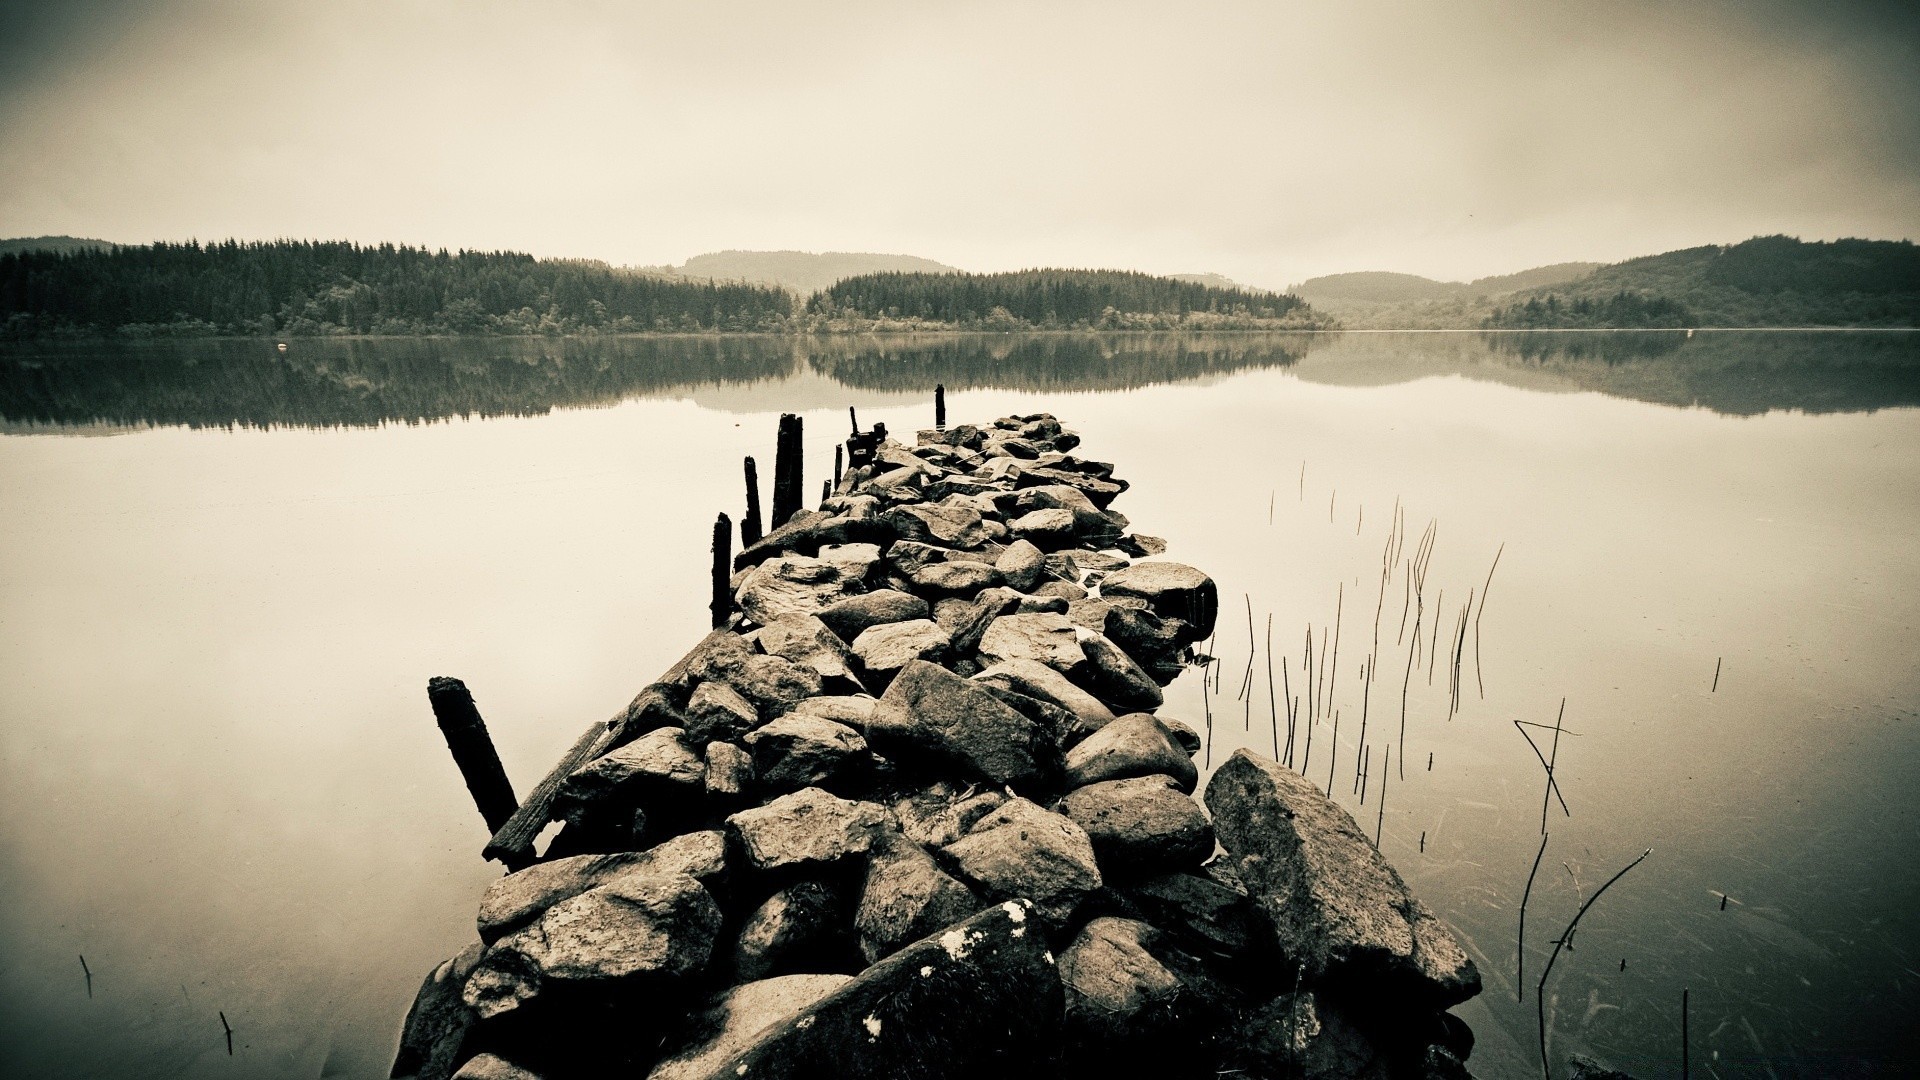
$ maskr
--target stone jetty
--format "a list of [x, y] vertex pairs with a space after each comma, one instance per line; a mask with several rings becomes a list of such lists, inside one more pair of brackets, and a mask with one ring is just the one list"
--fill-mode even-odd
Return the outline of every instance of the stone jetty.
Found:
[[[1162, 711], [1162, 694], [1215, 625], [1217, 587], [1113, 508], [1128, 487], [1109, 464], [1076, 455], [1079, 438], [1046, 413], [920, 431], [913, 446], [856, 426], [847, 461], [817, 508], [754, 524], [737, 556], [721, 529], [714, 631], [615, 717], [588, 730], [560, 764], [499, 826], [487, 853], [511, 869], [479, 898], [475, 943], [429, 973], [406, 1020], [392, 1076], [425, 1080], [620, 1077], [660, 1080], [1134, 1077], [1465, 1078], [1472, 1033], [1446, 1010], [1480, 991], [1480, 975], [1447, 928], [1417, 900], [1349, 815], [1289, 769], [1241, 750], [1200, 783], [1200, 734]], [[443, 726], [480, 723], [457, 681], [434, 681]]]

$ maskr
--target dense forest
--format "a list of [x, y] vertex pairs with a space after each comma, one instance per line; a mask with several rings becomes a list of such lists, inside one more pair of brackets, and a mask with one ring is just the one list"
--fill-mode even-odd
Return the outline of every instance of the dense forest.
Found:
[[552, 334], [643, 331], [751, 331], [785, 329], [794, 301], [783, 289], [743, 284], [677, 280], [589, 261], [540, 259], [511, 252], [435, 251], [403, 246], [301, 241], [228, 243], [173, 243], [65, 251], [31, 250], [0, 255], [0, 331], [10, 338], [112, 334], [137, 336], [395, 334]]
[[1726, 247], [1712, 246], [1680, 250], [1606, 266], [1581, 279], [1521, 293], [1486, 315], [1482, 325], [1492, 328], [1818, 326], [1920, 326], [1920, 249], [1910, 242], [1846, 239], [1828, 242], [1804, 242], [1787, 236], [1768, 236]]
[[990, 274], [888, 272], [845, 279], [810, 299], [807, 312], [822, 329], [906, 328], [916, 324], [991, 330], [1040, 329], [1157, 329], [1320, 328], [1331, 324], [1297, 296], [1221, 288], [1195, 282], [1126, 271], [1044, 269]]

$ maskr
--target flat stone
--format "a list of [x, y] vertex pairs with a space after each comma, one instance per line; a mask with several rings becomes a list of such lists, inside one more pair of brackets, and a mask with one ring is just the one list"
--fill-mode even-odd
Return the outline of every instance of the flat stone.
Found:
[[1144, 558], [1161, 555], [1167, 550], [1167, 542], [1162, 538], [1141, 534], [1129, 534], [1116, 541], [1116, 547], [1130, 555], [1137, 558]]
[[1015, 798], [980, 820], [967, 835], [944, 849], [960, 874], [992, 899], [1027, 898], [1034, 902], [1042, 916], [1053, 925], [1065, 925], [1082, 900], [1103, 883], [1093, 848], [1085, 831], [1068, 817], [1048, 811], [1025, 799]]
[[911, 720], [894, 705], [866, 695], [825, 696], [808, 699], [795, 707], [792, 714], [818, 717], [851, 727], [871, 739], [875, 728], [884, 733], [895, 733], [911, 727]]
[[716, 830], [682, 834], [642, 852], [581, 855], [538, 863], [491, 882], [483, 895], [476, 920], [481, 939], [489, 943], [528, 924], [557, 903], [625, 876], [681, 872], [705, 883], [719, 880], [727, 870], [725, 836]]
[[974, 508], [957, 504], [944, 502], [894, 507], [881, 516], [903, 539], [961, 549], [978, 547], [987, 540], [980, 513]]
[[846, 580], [857, 581], [864, 580], [881, 561], [881, 551], [879, 545], [874, 543], [849, 543], [826, 546], [819, 549], [816, 558], [839, 569]]
[[1240, 750], [1217, 770], [1206, 791], [1206, 802], [1233, 869], [1270, 925], [1279, 954], [1300, 965], [1310, 980], [1324, 980], [1384, 998], [1399, 998], [1426, 1008], [1443, 1009], [1473, 996], [1482, 988], [1480, 974], [1449, 931], [1410, 892], [1345, 810], [1325, 798], [1309, 781], [1290, 770]]
[[851, 644], [865, 629], [881, 624], [928, 618], [931, 610], [926, 601], [908, 593], [887, 589], [882, 589], [836, 601], [820, 609], [817, 616], [836, 636]]
[[572, 772], [562, 784], [554, 805], [570, 821], [583, 809], [618, 794], [622, 797], [644, 798], [674, 792], [683, 793], [704, 788], [704, 762], [687, 741], [683, 728], [658, 728]]
[[765, 790], [785, 792], [815, 786], [831, 781], [865, 757], [867, 741], [853, 728], [828, 719], [789, 713], [746, 735], [744, 742], [752, 756], [756, 780]]
[[925, 848], [903, 836], [891, 834], [872, 851], [854, 922], [862, 954], [869, 965], [978, 911], [983, 903], [971, 890], [941, 869]]
[[1177, 743], [1175, 735], [1154, 716], [1143, 713], [1133, 713], [1119, 718], [1083, 740], [1068, 752], [1065, 759], [1067, 786], [1075, 788], [1110, 780], [1156, 775], [1164, 775], [1172, 779], [1181, 792], [1191, 794], [1197, 783], [1198, 773], [1189, 754]]
[[1204, 640], [1213, 631], [1218, 613], [1217, 585], [1205, 573], [1184, 564], [1157, 560], [1139, 562], [1109, 574], [1101, 583], [1101, 595], [1139, 597], [1150, 604], [1154, 612], [1162, 617], [1179, 619], [1187, 625], [1188, 641]]
[[873, 841], [873, 832], [884, 822], [885, 810], [878, 804], [840, 799], [818, 788], [807, 788], [726, 818], [727, 823], [754, 868], [764, 871], [793, 867], [823, 866], [853, 856], [865, 855]]
[[871, 732], [881, 753], [890, 753], [888, 742], [898, 751], [932, 757], [960, 768], [970, 777], [1029, 791], [1044, 789], [1058, 781], [1059, 752], [1051, 738], [1023, 715], [994, 698], [988, 691], [937, 665], [913, 660], [902, 669], [881, 699], [898, 707], [912, 722], [911, 730], [883, 737]]
[[1075, 549], [1072, 554], [1077, 566], [1084, 571], [1110, 572], [1130, 565], [1130, 560], [1123, 556], [1110, 552], [1082, 549]]
[[943, 779], [921, 790], [905, 793], [890, 803], [889, 808], [906, 838], [925, 847], [934, 848], [944, 847], [967, 833], [979, 820], [1005, 803], [1008, 797], [992, 789], [963, 788]]
[[909, 579], [916, 591], [933, 596], [970, 596], [985, 588], [1002, 584], [998, 573], [991, 565], [972, 561], [950, 561], [929, 564], [911, 572]]
[[862, 690], [855, 672], [855, 657], [847, 642], [843, 641], [817, 616], [796, 614], [781, 617], [759, 630], [758, 642], [764, 652], [808, 668], [820, 677], [822, 688], [837, 693], [854, 693]]
[[783, 554], [769, 559], [754, 568], [735, 592], [735, 599], [742, 612], [756, 624], [768, 625], [785, 614], [814, 614], [827, 605], [859, 591], [858, 582], [849, 580], [842, 568], [815, 558], [794, 554]]
[[1157, 775], [1098, 782], [1072, 791], [1061, 802], [1061, 810], [1084, 829], [1098, 857], [1102, 872], [1109, 877], [1132, 877], [1200, 866], [1214, 851], [1213, 829], [1199, 805], [1179, 789], [1171, 778]]
[[1016, 901], [997, 905], [867, 968], [859, 977], [812, 1006], [764, 1031], [736, 1055], [687, 1080], [821, 1080], [979, 1080], [988, 1076], [1024, 1080], [1041, 1077], [1060, 1034], [1061, 996], [1057, 972], [1043, 935], [1034, 931], [1030, 906]]
[[990, 665], [1019, 660], [1039, 662], [1070, 676], [1087, 665], [1087, 657], [1080, 644], [1080, 632], [1060, 613], [1007, 614], [994, 619], [981, 639], [978, 651], [983, 661]]
[[743, 1050], [764, 1032], [798, 1014], [853, 981], [851, 975], [811, 973], [788, 975], [744, 983], [728, 989], [694, 1019], [676, 1047], [647, 1074], [647, 1080], [693, 1080], [710, 1075], [717, 1065]]
[[1040, 582], [1044, 569], [1044, 555], [1040, 548], [1027, 539], [1015, 539], [996, 560], [995, 566], [1009, 587], [1024, 593], [1029, 592]]
[[888, 686], [900, 670], [912, 662], [920, 660], [937, 662], [945, 657], [951, 644], [948, 634], [935, 621], [920, 619], [879, 625], [862, 632], [855, 642], [853, 650], [868, 678], [877, 689]]
[[1072, 547], [1075, 541], [1075, 522], [1071, 511], [1054, 508], [1033, 510], [1007, 522], [1010, 535], [1043, 551], [1049, 551]]
[[724, 682], [753, 704], [761, 719], [770, 719], [786, 712], [800, 701], [822, 693], [822, 678], [811, 669], [776, 656], [753, 653], [743, 657], [734, 655], [713, 659], [701, 665], [699, 674], [704, 680]]
[[1128, 485], [1123, 481], [1104, 480], [1085, 474], [1060, 469], [1038, 468], [1028, 468], [1016, 482], [1017, 486], [1068, 486], [1079, 490], [1098, 508], [1105, 509], [1117, 496], [1125, 491]]
[[483, 1021], [523, 1008], [554, 984], [662, 983], [694, 975], [705, 968], [723, 918], [718, 906], [698, 880], [681, 873], [627, 875], [556, 904], [531, 925], [502, 938], [490, 948], [467, 982], [462, 997]]
[[1048, 701], [1073, 713], [1078, 725], [1062, 742], [1069, 746], [1113, 721], [1114, 713], [1094, 696], [1073, 683], [1053, 668], [1033, 660], [1010, 660], [991, 665], [972, 677], [977, 681]]

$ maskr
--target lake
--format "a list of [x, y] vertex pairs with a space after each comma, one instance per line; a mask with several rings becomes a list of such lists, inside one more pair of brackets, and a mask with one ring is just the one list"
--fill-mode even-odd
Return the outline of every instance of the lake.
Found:
[[[1685, 333], [365, 340], [154, 342], [0, 348], [0, 1073], [18, 1077], [385, 1076], [401, 1019], [424, 973], [471, 940], [486, 835], [428, 711], [425, 680], [454, 674], [471, 686], [518, 791], [528, 790], [590, 721], [612, 714], [705, 632], [708, 533], [716, 511], [739, 516], [742, 455], [770, 470], [777, 413], [804, 414], [809, 485], [826, 477], [850, 407], [900, 433], [930, 424], [936, 382], [955, 422], [1050, 410], [1134, 485], [1115, 507], [1219, 582], [1223, 612], [1209, 667], [1176, 680], [1163, 712], [1212, 730], [1211, 763], [1240, 747], [1285, 754], [1288, 693], [1297, 695], [1295, 762], [1326, 785], [1475, 955], [1487, 992], [1460, 1010], [1480, 1040], [1470, 1065], [1482, 1077], [1537, 1075], [1536, 979], [1573, 911], [1646, 848], [1653, 852], [1593, 904], [1547, 986], [1553, 1057], [1588, 1051], [1647, 1077], [1679, 1073], [1682, 989], [1688, 991], [1693, 1067], [1722, 1077], [1905, 1074], [1920, 977], [1920, 628], [1920, 334], [1703, 332]], [[1544, 822], [1548, 839], [1529, 898], [1524, 980], [1516, 970], [1517, 916]], [[1560, 716], [1554, 799], [1526, 733], [1548, 754]], [[1405, 581], [1431, 526], [1423, 600]]]

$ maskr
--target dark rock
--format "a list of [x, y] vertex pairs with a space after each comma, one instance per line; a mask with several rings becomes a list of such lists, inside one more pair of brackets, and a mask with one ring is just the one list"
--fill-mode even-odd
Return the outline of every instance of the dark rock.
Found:
[[[1064, 583], [1077, 586], [1081, 578], [1081, 572], [1073, 556], [1069, 552], [1057, 551], [1045, 556], [1043, 560], [1044, 572], [1051, 580], [1035, 590], [1036, 594], [1052, 595], [1041, 591], [1048, 585]], [[1080, 597], [1068, 597], [1071, 601]]]
[[950, 561], [930, 564], [912, 572], [908, 577], [917, 592], [933, 596], [970, 596], [985, 588], [1001, 584], [998, 572], [989, 564], [970, 561]]
[[944, 851], [963, 878], [986, 893], [991, 899], [1028, 898], [1051, 925], [1064, 926], [1083, 899], [1103, 883], [1093, 848], [1084, 830], [1068, 817], [1048, 811], [1027, 800], [1015, 798], [981, 819], [967, 835], [947, 846]]
[[994, 619], [981, 639], [978, 650], [982, 659], [990, 665], [1022, 660], [1042, 663], [1070, 677], [1085, 667], [1088, 661], [1079, 641], [1079, 632], [1063, 615], [1047, 613], [1004, 615]]
[[454, 1080], [541, 1080], [540, 1075], [492, 1053], [482, 1053], [470, 1059], [454, 1075]]
[[889, 685], [900, 670], [915, 661], [941, 661], [947, 654], [952, 641], [946, 632], [934, 621], [922, 619], [878, 625], [862, 632], [854, 644], [854, 651], [873, 686], [879, 691]]
[[734, 562], [735, 569], [744, 569], [764, 563], [785, 554], [813, 555], [824, 546], [852, 543], [879, 543], [891, 538], [891, 530], [870, 516], [851, 513], [836, 515], [805, 510], [737, 555]]
[[846, 898], [835, 888], [818, 880], [796, 882], [774, 893], [746, 918], [734, 947], [731, 968], [735, 981], [750, 981], [797, 972], [830, 970], [843, 964], [850, 948], [845, 916]]
[[1101, 583], [1102, 596], [1135, 596], [1148, 601], [1155, 613], [1164, 618], [1178, 619], [1187, 625], [1184, 632], [1189, 642], [1202, 640], [1212, 633], [1218, 613], [1217, 587], [1211, 578], [1191, 566], [1167, 561], [1148, 561], [1135, 564], [1109, 574]]
[[735, 592], [735, 599], [741, 611], [754, 622], [764, 626], [785, 615], [815, 613], [829, 604], [860, 591], [859, 582], [849, 580], [841, 568], [811, 557], [793, 554], [783, 554], [771, 558], [755, 567]]
[[1570, 1054], [1569, 1063], [1571, 1080], [1635, 1080], [1630, 1074], [1614, 1069], [1591, 1057], [1580, 1053]]
[[980, 428], [971, 424], [962, 424], [947, 428], [921, 429], [917, 432], [917, 441], [922, 445], [940, 445], [952, 447], [974, 447], [983, 440], [984, 436]]
[[1118, 539], [1115, 544], [1117, 548], [1136, 558], [1145, 558], [1163, 554], [1167, 549], [1167, 542], [1162, 538], [1141, 534], [1129, 534]]
[[1077, 566], [1084, 571], [1105, 573], [1120, 569], [1130, 565], [1130, 561], [1126, 558], [1108, 552], [1083, 549], [1075, 549], [1072, 554]]
[[1157, 775], [1099, 782], [1074, 790], [1061, 801], [1061, 810], [1084, 829], [1096, 852], [1102, 872], [1109, 877], [1129, 877], [1197, 867], [1214, 852], [1213, 829], [1198, 804], [1180, 791], [1171, 778]]
[[691, 1080], [711, 1074], [713, 1068], [751, 1044], [753, 1040], [777, 1024], [796, 1015], [854, 980], [845, 974], [813, 973], [789, 975], [744, 983], [727, 990], [688, 1024], [671, 1046], [669, 1053], [647, 1075], [647, 1080]]
[[975, 681], [1035, 697], [1066, 709], [1076, 716], [1077, 725], [1062, 741], [1062, 745], [1070, 746], [1113, 721], [1115, 714], [1096, 698], [1047, 665], [1031, 660], [1011, 660], [989, 666], [973, 677]]
[[816, 616], [837, 636], [850, 644], [865, 630], [875, 625], [929, 618], [930, 608], [927, 602], [909, 593], [884, 589], [839, 600], [820, 609]]
[[1017, 539], [1001, 553], [995, 564], [996, 568], [1010, 587], [1021, 592], [1029, 592], [1038, 584], [1044, 571], [1044, 556], [1040, 548], [1028, 540]]
[[1189, 625], [1179, 619], [1163, 619], [1149, 610], [1139, 610], [1114, 603], [1105, 613], [1104, 634], [1123, 650], [1159, 684], [1164, 686], [1178, 676], [1185, 668], [1185, 646], [1194, 640]]
[[1029, 468], [1016, 480], [1016, 487], [1052, 486], [1056, 485], [1071, 487], [1081, 491], [1097, 508], [1104, 509], [1129, 486], [1123, 481], [1104, 480], [1085, 474], [1059, 469], [1039, 468]]
[[754, 782], [752, 758], [744, 749], [730, 742], [715, 741], [709, 743], [705, 750], [705, 784], [708, 797], [724, 803], [737, 801], [752, 789]]
[[1102, 917], [1091, 920], [1060, 955], [1059, 970], [1065, 993], [1068, 1055], [1085, 1075], [1101, 1075], [1117, 1068], [1123, 1076], [1212, 1076], [1203, 1047], [1206, 1033], [1232, 1018], [1230, 995], [1191, 958], [1181, 954], [1163, 933], [1144, 923], [1126, 918]]
[[1258, 948], [1252, 907], [1243, 893], [1205, 877], [1187, 873], [1172, 873], [1148, 877], [1123, 887], [1118, 891], [1154, 926], [1175, 936], [1189, 949], [1227, 967], [1246, 966], [1264, 957]]
[[881, 517], [902, 539], [961, 549], [979, 547], [987, 538], [979, 511], [969, 506], [948, 502], [894, 507]]
[[1029, 906], [1013, 901], [986, 910], [865, 970], [858, 978], [802, 1012], [766, 1030], [735, 1056], [686, 1080], [825, 1080], [980, 1080], [1039, 1080], [1057, 1073], [1053, 1052], [1060, 1031], [1061, 999], [1057, 973], [1042, 935], [1033, 932]]
[[1382, 998], [1402, 998], [1423, 1008], [1443, 1009], [1479, 993], [1482, 981], [1475, 967], [1446, 927], [1412, 896], [1397, 873], [1381, 857], [1349, 815], [1293, 771], [1240, 750], [1218, 769], [1208, 786], [1205, 799], [1221, 841], [1254, 903], [1266, 914], [1280, 954], [1302, 967], [1310, 980], [1320, 979]]
[[1086, 666], [1078, 673], [1082, 683], [1104, 702], [1118, 708], [1140, 710], [1158, 709], [1164, 700], [1158, 683], [1122, 650], [1102, 634], [1076, 627], [1079, 646], [1087, 660]]
[[910, 576], [914, 571], [946, 561], [957, 553], [948, 548], [919, 541], [903, 540], [891, 546], [886, 553], [885, 562], [891, 570], [902, 576]]
[[769, 623], [758, 632], [758, 644], [766, 653], [810, 669], [820, 677], [823, 690], [835, 693], [856, 693], [862, 690], [855, 672], [855, 656], [846, 643], [814, 615], [788, 615]]
[[866, 695], [851, 696], [823, 696], [806, 700], [795, 707], [792, 714], [817, 717], [850, 727], [871, 738], [873, 729], [877, 728], [883, 733], [901, 732], [911, 726], [911, 720], [895, 706]]
[[[979, 686], [935, 664], [914, 660], [899, 673], [881, 700], [896, 706], [913, 721], [911, 729], [892, 741], [896, 749], [912, 754], [932, 755], [964, 770], [968, 776], [1023, 790], [1044, 790], [1057, 781], [1060, 767], [1059, 751], [1047, 733]], [[878, 732], [869, 733], [882, 753], [893, 753]]]
[[828, 783], [848, 770], [854, 763], [864, 759], [868, 744], [860, 733], [849, 727], [831, 720], [789, 713], [748, 734], [744, 740], [753, 758], [754, 774], [761, 787], [770, 791], [785, 792]]
[[519, 1010], [553, 987], [642, 983], [660, 985], [698, 973], [706, 967], [722, 918], [719, 907], [698, 880], [681, 873], [629, 874], [552, 906], [534, 923], [499, 940], [488, 951], [465, 984], [464, 999], [483, 1021]]
[[1118, 536], [1125, 520], [1117, 513], [1096, 507], [1086, 494], [1070, 486], [1058, 485], [1036, 487], [1023, 485], [1022, 489], [1010, 494], [994, 497], [996, 506], [1006, 515], [1015, 517], [1043, 509], [1064, 509], [1074, 514], [1074, 534], [1083, 542], [1096, 543]]
[[1066, 600], [1070, 606], [1073, 601], [1085, 599], [1088, 594], [1084, 587], [1071, 581], [1054, 579], [1044, 582], [1035, 588], [1034, 595], [1044, 597], [1054, 597]]
[[[997, 699], [1013, 708], [1045, 731], [1057, 745], [1066, 746], [1080, 737], [1080, 720], [1074, 713], [1052, 702], [1004, 688], [991, 682], [977, 682]], [[964, 674], [956, 669], [956, 674]]]
[[983, 905], [969, 888], [945, 872], [922, 846], [903, 836], [891, 834], [872, 851], [854, 923], [862, 954], [869, 965], [932, 933], [969, 916]]
[[807, 788], [726, 818], [750, 865], [761, 871], [824, 866], [852, 856], [864, 855], [872, 844], [874, 831], [884, 822], [885, 810], [878, 804], [840, 799], [818, 788]]
[[485, 945], [476, 941], [456, 956], [440, 964], [426, 977], [403, 1023], [399, 1048], [390, 1072], [391, 1077], [424, 1080], [445, 1080], [453, 1074], [463, 1043], [476, 1017], [472, 1008], [463, 1000], [462, 988], [484, 953]]
[[1283, 995], [1245, 1011], [1228, 1038], [1228, 1049], [1223, 1064], [1253, 1075], [1298, 1077], [1302, 1080], [1387, 1080], [1393, 1075], [1386, 1060], [1368, 1038], [1337, 1008], [1308, 991]]
[[562, 784], [554, 802], [557, 815], [574, 822], [589, 807], [615, 797], [630, 801], [678, 792], [683, 793], [704, 788], [704, 762], [689, 744], [682, 728], [660, 728], [575, 770]]
[[903, 795], [892, 802], [890, 808], [905, 838], [926, 847], [943, 847], [962, 837], [982, 818], [1008, 801], [1006, 796], [992, 789], [977, 790], [972, 786], [962, 789], [947, 781], [939, 781], [926, 788]]
[[756, 707], [725, 682], [705, 681], [694, 688], [685, 710], [687, 739], [698, 743], [736, 739], [759, 724], [760, 718]]
[[1171, 778], [1182, 792], [1190, 794], [1197, 783], [1198, 773], [1189, 755], [1178, 743], [1174, 734], [1157, 717], [1144, 713], [1133, 713], [1116, 719], [1085, 739], [1068, 752], [1065, 761], [1067, 787], [1076, 788], [1099, 782], [1160, 774]]
[[707, 885], [721, 879], [727, 870], [725, 836], [717, 831], [702, 831], [676, 836], [645, 851], [576, 856], [538, 863], [492, 882], [484, 893], [476, 920], [482, 940], [489, 943], [528, 924], [557, 903], [625, 876], [683, 872]]
[[1200, 753], [1204, 745], [1203, 736], [1189, 724], [1174, 718], [1162, 716], [1155, 717], [1170, 734], [1177, 745], [1190, 756]]
[[1034, 510], [1007, 522], [1010, 535], [1042, 551], [1052, 551], [1073, 546], [1075, 539], [1073, 514], [1065, 509], [1049, 508]]

